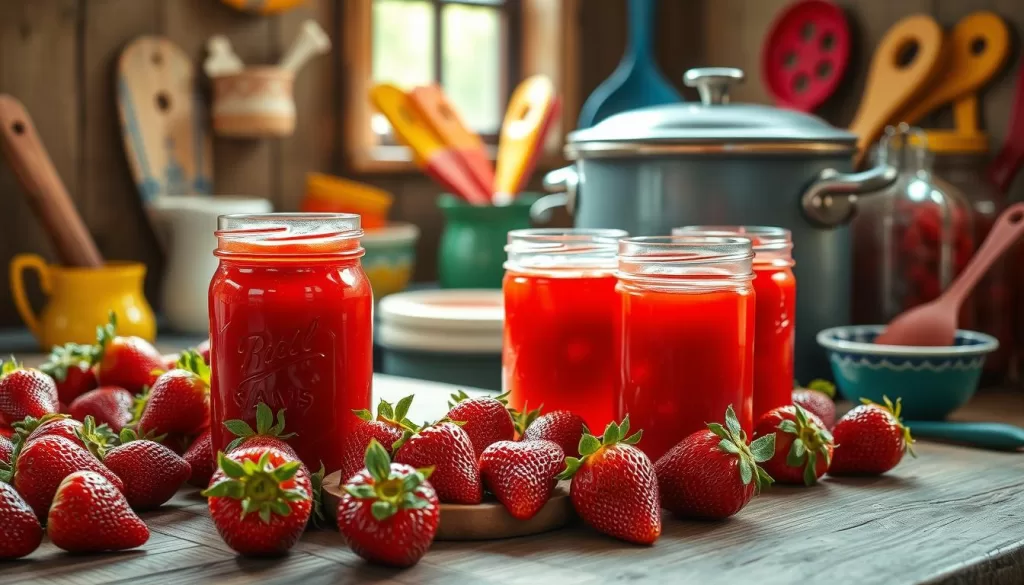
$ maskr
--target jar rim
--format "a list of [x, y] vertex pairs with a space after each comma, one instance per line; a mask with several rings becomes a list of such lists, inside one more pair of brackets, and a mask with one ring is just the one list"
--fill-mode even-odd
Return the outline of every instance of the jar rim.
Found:
[[629, 237], [619, 240], [618, 255], [620, 259], [654, 260], [681, 262], [728, 262], [750, 260], [754, 257], [751, 239], [743, 237], [711, 235], [670, 235], [666, 236], [651, 236]]
[[617, 276], [620, 281], [647, 287], [685, 288], [689, 287], [710, 288], [723, 285], [732, 286], [753, 280], [752, 264], [754, 256], [751, 239], [742, 237], [691, 235], [625, 237], [619, 243]]
[[673, 235], [693, 235], [731, 237], [739, 236], [750, 238], [755, 256], [758, 252], [779, 251], [791, 250], [793, 246], [791, 231], [782, 227], [753, 225], [688, 225], [675, 228], [671, 231]]
[[217, 256], [282, 257], [362, 256], [363, 250], [359, 244], [359, 238], [363, 236], [359, 215], [343, 213], [286, 212], [282, 213], [230, 214], [218, 216], [218, 229], [214, 232], [218, 240]]
[[504, 268], [516, 272], [555, 271], [562, 276], [574, 275], [581, 271], [588, 274], [599, 272], [609, 272], [615, 270], [618, 241], [627, 235], [626, 231], [619, 229], [581, 228], [529, 228], [509, 231], [505, 248], [508, 258]]

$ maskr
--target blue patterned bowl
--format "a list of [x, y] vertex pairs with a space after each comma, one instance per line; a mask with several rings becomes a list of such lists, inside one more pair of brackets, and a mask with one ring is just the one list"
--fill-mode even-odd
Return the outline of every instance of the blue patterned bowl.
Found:
[[909, 420], [940, 420], [967, 402], [976, 390], [986, 355], [998, 349], [998, 341], [990, 335], [958, 329], [953, 346], [931, 347], [882, 345], [872, 342], [885, 329], [883, 325], [837, 327], [824, 330], [817, 335], [817, 342], [827, 350], [832, 370], [842, 396], [857, 403], [863, 397], [880, 403], [885, 395], [894, 401], [899, 397], [903, 402], [903, 416]]

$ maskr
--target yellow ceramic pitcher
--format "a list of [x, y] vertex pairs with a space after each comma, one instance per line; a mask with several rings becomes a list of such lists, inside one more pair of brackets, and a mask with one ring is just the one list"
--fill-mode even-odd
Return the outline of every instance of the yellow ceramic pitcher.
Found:
[[[156, 327], [153, 312], [143, 293], [143, 284], [146, 268], [142, 263], [112, 262], [101, 268], [85, 268], [50, 265], [41, 257], [33, 254], [16, 255], [10, 265], [11, 290], [20, 315], [43, 349], [71, 342], [87, 344], [95, 342], [97, 325], [106, 324], [110, 310], [117, 313], [119, 335], [138, 336], [151, 341], [155, 339]], [[37, 272], [42, 290], [47, 297], [46, 305], [38, 315], [33, 311], [25, 291], [24, 272], [31, 269]]]

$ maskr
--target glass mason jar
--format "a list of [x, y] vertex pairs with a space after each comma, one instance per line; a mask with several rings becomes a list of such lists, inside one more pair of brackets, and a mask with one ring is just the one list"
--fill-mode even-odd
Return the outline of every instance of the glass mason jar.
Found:
[[[932, 176], [931, 157], [924, 132], [901, 125], [899, 129], [889, 128], [880, 145], [879, 158], [901, 159], [901, 171], [895, 182], [881, 192], [858, 199], [858, 212], [851, 223], [854, 271], [854, 322], [858, 324], [884, 324], [904, 311], [932, 300], [939, 296], [966, 265], [973, 252], [972, 211], [968, 202], [958, 190]], [[970, 302], [965, 302], [961, 311], [960, 327], [971, 328], [973, 320], [973, 310]]]
[[611, 229], [552, 229], [515, 230], [508, 232], [507, 259], [503, 284], [505, 315], [503, 354], [503, 386], [513, 407], [520, 410], [543, 406], [545, 412], [561, 409], [569, 410], [583, 417], [591, 431], [599, 434], [615, 416], [616, 406], [617, 361], [613, 354], [616, 295], [616, 256], [618, 242], [627, 232]]
[[746, 237], [751, 240], [754, 254], [753, 265], [754, 278], [753, 285], [756, 295], [756, 311], [754, 363], [753, 418], [755, 422], [764, 414], [777, 407], [792, 404], [792, 390], [794, 386], [794, 361], [796, 301], [796, 281], [793, 273], [792, 240], [790, 231], [779, 227], [755, 226], [687, 226], [673, 230], [674, 235], [734, 236]]
[[654, 461], [689, 434], [705, 428], [707, 422], [722, 421], [728, 406], [732, 405], [745, 432], [752, 431], [753, 359], [755, 319], [751, 240], [738, 237], [668, 236], [627, 238], [619, 241], [617, 292], [619, 296], [616, 353], [620, 367], [618, 419], [628, 413], [633, 428], [645, 431], [639, 446]]
[[209, 299], [212, 367], [211, 422], [213, 448], [223, 450], [233, 438], [222, 425], [225, 420], [242, 419], [254, 426], [256, 406], [263, 401], [275, 412], [286, 408], [286, 432], [296, 432], [288, 441], [308, 468], [317, 469], [322, 463], [329, 473], [341, 467], [341, 450], [358, 420], [351, 411], [370, 407], [372, 372], [372, 292], [361, 266], [360, 223], [359, 215], [320, 213], [277, 213], [269, 214], [220, 216], [218, 223], [216, 256], [221, 260], [211, 283]]

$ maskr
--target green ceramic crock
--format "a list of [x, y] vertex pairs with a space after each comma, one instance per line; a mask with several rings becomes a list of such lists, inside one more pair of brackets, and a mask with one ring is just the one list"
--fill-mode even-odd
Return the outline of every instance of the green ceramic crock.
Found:
[[531, 228], [530, 207], [539, 197], [534, 194], [520, 194], [509, 206], [474, 206], [450, 194], [442, 194], [438, 200], [438, 205], [446, 219], [439, 246], [438, 272], [441, 288], [501, 288], [504, 271], [503, 264], [506, 258], [505, 248], [509, 230]]

